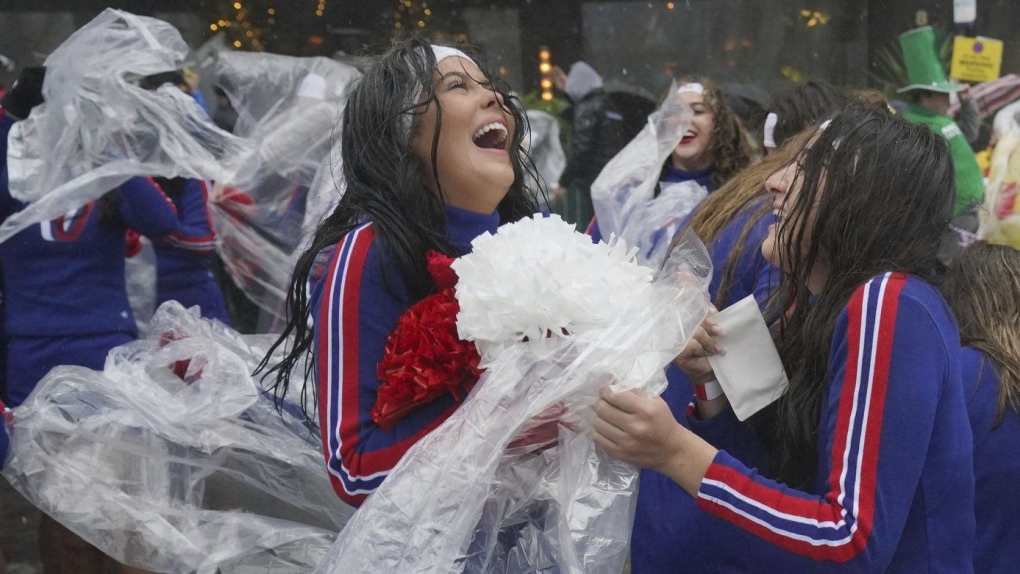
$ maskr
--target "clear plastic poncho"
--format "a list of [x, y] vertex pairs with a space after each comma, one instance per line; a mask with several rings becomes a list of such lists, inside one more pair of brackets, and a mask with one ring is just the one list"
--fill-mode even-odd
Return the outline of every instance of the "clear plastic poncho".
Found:
[[590, 188], [599, 229], [604, 239], [616, 235], [638, 249], [638, 262], [653, 266], [660, 265], [669, 251], [670, 244], [682, 221], [707, 195], [707, 190], [693, 181], [663, 184], [657, 197], [655, 193], [664, 163], [678, 144], [692, 121], [693, 111], [683, 100], [674, 85], [659, 109], [650, 116], [644, 129], [605, 166]]
[[[458, 333], [478, 346], [486, 372], [454, 415], [412, 447], [350, 521], [316, 573], [421, 572], [618, 574], [624, 565], [632, 527], [638, 470], [597, 450], [590, 435], [595, 405], [602, 385], [656, 394], [665, 388], [664, 367], [676, 356], [705, 315], [711, 264], [704, 246], [690, 233], [653, 283], [653, 269], [637, 265], [624, 245], [595, 244], [556, 216], [503, 225], [495, 236], [482, 235], [473, 242], [473, 252], [457, 260]], [[553, 421], [553, 442], [530, 440], [547, 432]]]
[[20, 493], [46, 513], [119, 562], [152, 571], [185, 574], [193, 572], [245, 573], [249, 572], [310, 573], [354, 511], [335, 495], [324, 471], [318, 431], [307, 426], [292, 404], [281, 413], [250, 374], [272, 340], [264, 336], [241, 336], [217, 322], [202, 319], [173, 301], [161, 306], [151, 322], [152, 336], [112, 350], [101, 373], [80, 367], [58, 367], [49, 373], [24, 403], [13, 410], [11, 452], [2, 474]]
[[219, 239], [218, 252], [233, 280], [249, 298], [270, 314], [281, 318], [293, 267], [307, 236], [312, 234], [323, 216], [334, 206], [341, 192], [336, 179], [339, 157], [333, 146], [348, 89], [361, 74], [354, 67], [326, 58], [299, 58], [269, 54], [220, 52], [211, 70], [217, 84], [224, 89], [239, 117], [233, 131], [253, 146], [235, 177], [216, 187], [209, 201]]
[[136, 175], [234, 180], [242, 158], [249, 155], [247, 142], [215, 127], [195, 100], [169, 84], [150, 92], [131, 83], [145, 76], [180, 69], [189, 51], [178, 31], [166, 22], [109, 8], [72, 35], [46, 59], [47, 74], [43, 88], [46, 103], [36, 107], [27, 119], [16, 123], [10, 132], [7, 165], [11, 195], [31, 205], [9, 218], [0, 226], [0, 242], [32, 224], [56, 218], [101, 196]]
[[985, 202], [985, 209], [981, 215], [983, 220], [978, 237], [991, 243], [1007, 245], [1020, 250], [1020, 202], [1017, 197], [1020, 190], [1020, 125], [1015, 119], [1011, 119], [1000, 137], [992, 155]]
[[550, 208], [547, 201], [553, 190], [557, 185], [560, 177], [566, 166], [566, 155], [561, 143], [559, 125], [555, 117], [546, 112], [537, 110], [527, 110], [530, 132], [528, 141], [524, 145], [535, 164], [536, 169], [542, 181], [536, 182], [535, 188], [538, 192], [539, 206], [540, 210], [545, 211]]

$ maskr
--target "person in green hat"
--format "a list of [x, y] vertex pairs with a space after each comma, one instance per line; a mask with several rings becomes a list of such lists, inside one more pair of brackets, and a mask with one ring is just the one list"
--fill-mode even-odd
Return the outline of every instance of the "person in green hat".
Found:
[[897, 92], [909, 95], [910, 106], [904, 117], [914, 123], [925, 124], [948, 141], [954, 164], [957, 193], [952, 226], [943, 239], [939, 252], [940, 259], [946, 263], [965, 246], [973, 241], [979, 224], [977, 209], [983, 201], [985, 192], [982, 172], [978, 165], [973, 151], [960, 128], [947, 114], [950, 104], [950, 94], [964, 88], [950, 83], [936, 52], [935, 34], [930, 25], [909, 31], [901, 35], [899, 39], [910, 84]]

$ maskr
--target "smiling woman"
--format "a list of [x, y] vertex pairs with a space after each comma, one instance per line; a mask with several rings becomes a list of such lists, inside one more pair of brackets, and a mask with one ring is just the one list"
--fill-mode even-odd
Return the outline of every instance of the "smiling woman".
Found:
[[[377, 370], [399, 319], [413, 306], [438, 290], [428, 266], [428, 251], [455, 258], [468, 252], [475, 236], [536, 212], [534, 194], [523, 185], [530, 163], [520, 144], [528, 128], [519, 101], [497, 88], [467, 53], [414, 38], [395, 45], [367, 70], [349, 97], [341, 125], [341, 156], [346, 189], [335, 210], [318, 227], [311, 248], [300, 257], [291, 284], [289, 323], [274, 347], [287, 352], [281, 363], [270, 365], [268, 357], [260, 367], [272, 378], [275, 397], [285, 399], [292, 378], [314, 374], [317, 385], [317, 410], [328, 473], [338, 497], [359, 506], [381, 483], [406, 450], [456, 411], [464, 394], [444, 393], [415, 405], [383, 428], [372, 416], [381, 384]], [[311, 276], [315, 261], [326, 262], [324, 277]], [[315, 360], [304, 363], [308, 351]]]

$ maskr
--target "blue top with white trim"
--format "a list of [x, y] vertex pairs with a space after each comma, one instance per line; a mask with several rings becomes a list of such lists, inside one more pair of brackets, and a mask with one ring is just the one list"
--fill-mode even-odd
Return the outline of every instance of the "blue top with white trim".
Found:
[[[310, 301], [315, 322], [313, 347], [319, 402], [318, 409], [327, 469], [334, 490], [347, 503], [358, 506], [379, 486], [404, 453], [416, 442], [448, 418], [460, 404], [449, 394], [405, 415], [389, 432], [377, 426], [371, 416], [380, 382], [377, 377], [377, 366], [383, 356], [386, 339], [394, 330], [401, 315], [413, 304], [405, 280], [377, 237], [372, 223], [365, 223], [347, 234], [334, 249], [326, 274], [312, 286]], [[461, 255], [470, 251], [470, 242], [484, 232], [495, 232], [499, 224], [499, 214], [481, 215], [447, 206], [447, 234], [451, 248]]]
[[690, 406], [683, 423], [720, 450], [699, 488], [696, 508], [675, 516], [666, 507], [659, 518], [688, 536], [674, 546], [638, 549], [636, 538], [632, 572], [883, 572], [888, 573], [973, 572], [975, 529], [971, 433], [961, 380], [959, 340], [952, 314], [934, 288], [919, 279], [899, 274], [884, 274], [858, 288], [839, 317], [830, 349], [831, 377], [825, 381], [817, 447], [819, 466], [812, 490], [800, 492], [767, 478], [755, 468], [767, 469], [767, 458], [750, 426], [737, 421], [729, 410], [707, 421], [698, 421]]

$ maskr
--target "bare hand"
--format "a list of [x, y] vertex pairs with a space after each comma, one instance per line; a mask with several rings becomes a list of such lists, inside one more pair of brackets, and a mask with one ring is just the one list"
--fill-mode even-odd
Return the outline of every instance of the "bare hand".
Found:
[[713, 335], [723, 335], [724, 331], [712, 319], [713, 312], [697, 329], [685, 348], [674, 360], [674, 364], [687, 374], [694, 383], [702, 384], [716, 379], [714, 372], [708, 360], [708, 356], [725, 354], [725, 349], [714, 340]]
[[631, 391], [615, 393], [607, 387], [600, 390], [600, 399], [596, 405], [596, 417], [593, 428], [594, 443], [614, 457], [639, 467], [660, 470], [667, 464], [678, 445], [679, 436], [684, 430], [674, 418], [668, 406], [661, 397], [648, 398]]
[[668, 406], [661, 397], [644, 397], [632, 391], [615, 393], [605, 386], [600, 392], [600, 399], [596, 405], [596, 417], [593, 424], [593, 440], [597, 446], [612, 456], [633, 465], [655, 470], [669, 477], [695, 497], [708, 469], [718, 452], [715, 448], [679, 424], [674, 418]]

